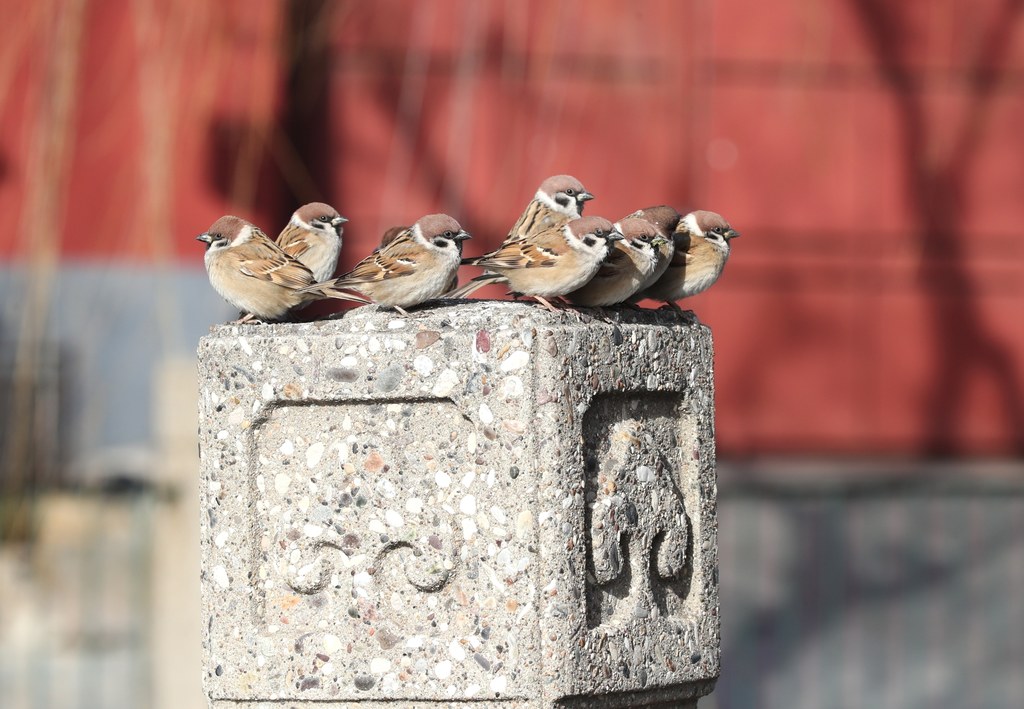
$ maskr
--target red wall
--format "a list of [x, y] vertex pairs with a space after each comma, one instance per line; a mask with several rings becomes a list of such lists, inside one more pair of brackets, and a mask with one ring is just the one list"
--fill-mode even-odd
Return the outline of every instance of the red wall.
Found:
[[298, 202], [326, 198], [351, 219], [343, 259], [347, 267], [367, 252], [383, 228], [432, 211], [451, 211], [475, 236], [470, 252], [495, 245], [546, 174], [571, 171], [598, 196], [589, 209], [613, 218], [655, 202], [720, 210], [744, 234], [719, 285], [688, 303], [716, 332], [719, 446], [723, 455], [788, 454], [1017, 455], [1024, 449], [1024, 241], [1024, 49], [1020, 2], [842, 0], [757, 2], [684, 0], [523, 2], [377, 0], [201, 3], [62, 0], [0, 11], [0, 234], [0, 258], [38, 261], [39, 244], [50, 244], [65, 259], [200, 262], [201, 249], [190, 239], [225, 211], [242, 214], [275, 231]]

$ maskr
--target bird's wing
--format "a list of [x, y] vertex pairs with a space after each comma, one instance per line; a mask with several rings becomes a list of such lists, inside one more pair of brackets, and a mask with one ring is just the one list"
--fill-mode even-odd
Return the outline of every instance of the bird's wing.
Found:
[[540, 233], [527, 240], [519, 240], [505, 243], [498, 250], [474, 260], [472, 264], [485, 268], [543, 268], [555, 266], [561, 257], [565, 255], [569, 248], [560, 229], [551, 229]]
[[238, 255], [240, 260], [239, 269], [245, 275], [295, 289], [305, 287], [315, 280], [311, 271], [272, 242], [261, 231], [239, 248]]
[[376, 282], [393, 278], [413, 274], [426, 255], [424, 249], [412, 239], [411, 230], [406, 229], [364, 259], [349, 272], [337, 279], [337, 287], [344, 287], [349, 284]]

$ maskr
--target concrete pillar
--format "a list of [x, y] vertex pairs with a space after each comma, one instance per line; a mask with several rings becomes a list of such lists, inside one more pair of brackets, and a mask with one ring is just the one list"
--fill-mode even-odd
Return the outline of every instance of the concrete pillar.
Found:
[[420, 707], [458, 702], [481, 707], [695, 707], [697, 698], [711, 691], [720, 668], [711, 332], [694, 320], [663, 312], [610, 311], [606, 318], [549, 313], [533, 304], [478, 302], [420, 310], [408, 319], [368, 306], [339, 319], [312, 323], [218, 327], [200, 345], [201, 530], [206, 692], [215, 709], [286, 705], [292, 707]]

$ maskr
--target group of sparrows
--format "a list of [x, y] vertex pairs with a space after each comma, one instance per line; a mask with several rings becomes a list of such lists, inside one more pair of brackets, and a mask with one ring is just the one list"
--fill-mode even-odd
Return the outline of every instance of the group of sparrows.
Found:
[[[563, 299], [580, 306], [603, 307], [651, 298], [678, 309], [675, 301], [704, 291], [717, 280], [730, 254], [730, 241], [739, 235], [719, 213], [701, 210], [682, 215], [669, 205], [643, 208], [614, 223], [599, 216], [582, 216], [585, 203], [594, 197], [577, 179], [567, 174], [546, 178], [499, 248], [479, 257], [462, 258], [462, 242], [471, 237], [452, 216], [428, 214], [409, 227], [393, 227], [384, 234], [380, 246], [344, 275], [332, 279], [342, 246], [343, 226], [348, 220], [329, 205], [317, 202], [299, 207], [275, 241], [247, 220], [224, 215], [196, 239], [207, 243], [205, 263], [213, 289], [244, 314], [237, 322], [280, 320], [312, 301], [330, 298], [388, 306], [407, 316], [406, 309], [442, 297], [461, 298], [491, 283], [506, 283], [515, 297], [530, 296], [550, 310], [557, 310], [548, 299]], [[457, 273], [461, 264], [482, 267], [485, 273], [458, 287]]]

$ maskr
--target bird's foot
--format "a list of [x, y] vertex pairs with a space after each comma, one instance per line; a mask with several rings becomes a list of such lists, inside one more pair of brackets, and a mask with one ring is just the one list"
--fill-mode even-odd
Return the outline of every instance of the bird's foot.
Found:
[[534, 295], [532, 298], [538, 302], [543, 306], [550, 312], [554, 313], [558, 313], [561, 311], [559, 309], [554, 307], [549, 301], [544, 298], [540, 296]]
[[602, 307], [603, 308], [599, 308], [599, 318], [601, 321], [613, 326], [617, 324], [619, 318], [613, 317], [614, 309]]

